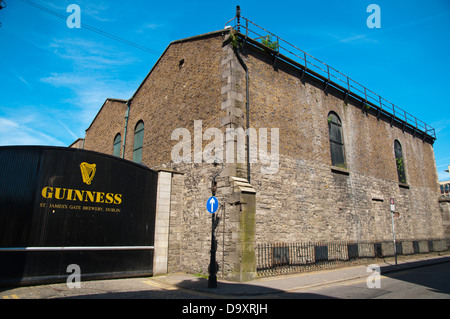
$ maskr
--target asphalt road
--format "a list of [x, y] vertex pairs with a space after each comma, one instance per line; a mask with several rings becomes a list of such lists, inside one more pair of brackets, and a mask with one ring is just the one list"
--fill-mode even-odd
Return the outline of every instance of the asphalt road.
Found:
[[279, 298], [301, 298], [303, 293], [304, 296], [313, 295], [317, 298], [369, 299], [450, 299], [450, 263], [444, 263], [433, 265], [381, 275], [379, 282], [379, 287], [368, 288], [367, 282], [367, 278], [361, 278], [337, 283], [327, 284], [320, 286], [292, 291], [287, 294], [280, 294]]

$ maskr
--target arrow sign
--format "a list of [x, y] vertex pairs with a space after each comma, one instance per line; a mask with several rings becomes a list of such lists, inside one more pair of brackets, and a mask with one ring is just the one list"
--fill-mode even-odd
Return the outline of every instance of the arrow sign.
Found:
[[217, 211], [219, 205], [218, 200], [216, 197], [212, 196], [207, 200], [206, 207], [208, 212], [213, 214], [214, 213]]

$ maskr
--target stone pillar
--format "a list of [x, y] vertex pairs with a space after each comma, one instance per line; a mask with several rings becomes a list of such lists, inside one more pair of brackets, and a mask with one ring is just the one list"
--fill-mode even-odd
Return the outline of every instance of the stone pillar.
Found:
[[227, 53], [221, 63], [223, 83], [221, 90], [222, 101], [221, 108], [225, 112], [221, 118], [221, 125], [225, 133], [225, 168], [221, 176], [227, 176], [228, 180], [223, 183], [223, 187], [218, 193], [226, 194], [224, 198], [227, 207], [225, 220], [221, 220], [222, 226], [226, 225], [224, 232], [223, 252], [224, 264], [224, 278], [232, 281], [243, 282], [256, 278], [255, 229], [256, 199], [256, 190], [243, 178], [247, 176], [245, 134], [240, 134], [245, 132], [245, 71], [240, 64], [227, 38], [223, 49]]
[[222, 77], [224, 80], [224, 84], [221, 89], [222, 100], [221, 109], [225, 111], [224, 115], [221, 119], [221, 124], [225, 133], [225, 153], [226, 175], [233, 176], [246, 177], [246, 163], [241, 161], [246, 157], [245, 140], [243, 149], [238, 143], [236, 134], [232, 132], [239, 128], [245, 131], [245, 84], [243, 87], [242, 83], [245, 73], [240, 65], [230, 44], [226, 44], [223, 49], [227, 54], [222, 63]]
[[171, 185], [172, 173], [165, 171], [158, 171], [158, 178], [157, 201], [156, 210], [155, 231], [154, 248], [153, 275], [167, 274], [168, 270], [168, 255], [169, 233], [170, 202], [171, 200]]
[[257, 277], [256, 270], [255, 236], [256, 190], [243, 178], [231, 177], [233, 184], [232, 207], [230, 221], [235, 224], [234, 229], [235, 233], [233, 245], [235, 249], [230, 255], [232, 265], [232, 270], [228, 277], [231, 280], [241, 282], [252, 280]]

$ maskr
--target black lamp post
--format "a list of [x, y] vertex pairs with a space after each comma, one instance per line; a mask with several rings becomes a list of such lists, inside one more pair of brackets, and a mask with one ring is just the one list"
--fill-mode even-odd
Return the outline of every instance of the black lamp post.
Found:
[[[208, 288], [217, 288], [217, 277], [218, 265], [216, 261], [217, 241], [215, 235], [215, 230], [217, 226], [219, 220], [218, 216], [216, 219], [216, 213], [213, 213], [212, 216], [211, 239], [210, 262], [208, 269], [209, 273], [208, 282]], [[216, 177], [222, 172], [223, 168], [223, 162], [222, 167], [220, 171], [212, 178], [211, 186], [212, 196], [215, 196], [217, 190], [217, 186]], [[217, 158], [214, 163], [214, 166], [218, 165]]]

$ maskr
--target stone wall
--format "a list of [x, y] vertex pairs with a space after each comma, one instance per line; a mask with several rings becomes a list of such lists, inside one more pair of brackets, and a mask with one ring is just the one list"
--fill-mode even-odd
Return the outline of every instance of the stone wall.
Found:
[[390, 196], [396, 199], [396, 209], [400, 214], [400, 218], [395, 218], [396, 238], [401, 239], [415, 239], [442, 238], [442, 218], [429, 199], [435, 193], [424, 187], [409, 186], [411, 188], [401, 188], [396, 182], [377, 179], [353, 172], [345, 173], [335, 170], [331, 170], [329, 165], [322, 165], [304, 160], [281, 156], [279, 173], [275, 175], [258, 174], [259, 166], [252, 166], [252, 180], [257, 193], [257, 211], [256, 226], [257, 242], [297, 242], [342, 240], [355, 241], [384, 241], [392, 239], [392, 228], [389, 202]]
[[[169, 253], [168, 268], [169, 272], [186, 272], [207, 275], [210, 258], [211, 240], [211, 216], [206, 209], [206, 201], [211, 195], [210, 183], [213, 176], [220, 170], [219, 166], [215, 167], [211, 164], [175, 164], [177, 171], [185, 172], [181, 174], [174, 174], [172, 181], [169, 239]], [[239, 251], [238, 240], [241, 222], [241, 211], [239, 205], [234, 205], [236, 193], [233, 189], [231, 178], [222, 174], [216, 178], [218, 188], [216, 194], [220, 207], [216, 214], [220, 220], [216, 232], [218, 244], [216, 259], [219, 265], [218, 277], [231, 279], [235, 277]]]

